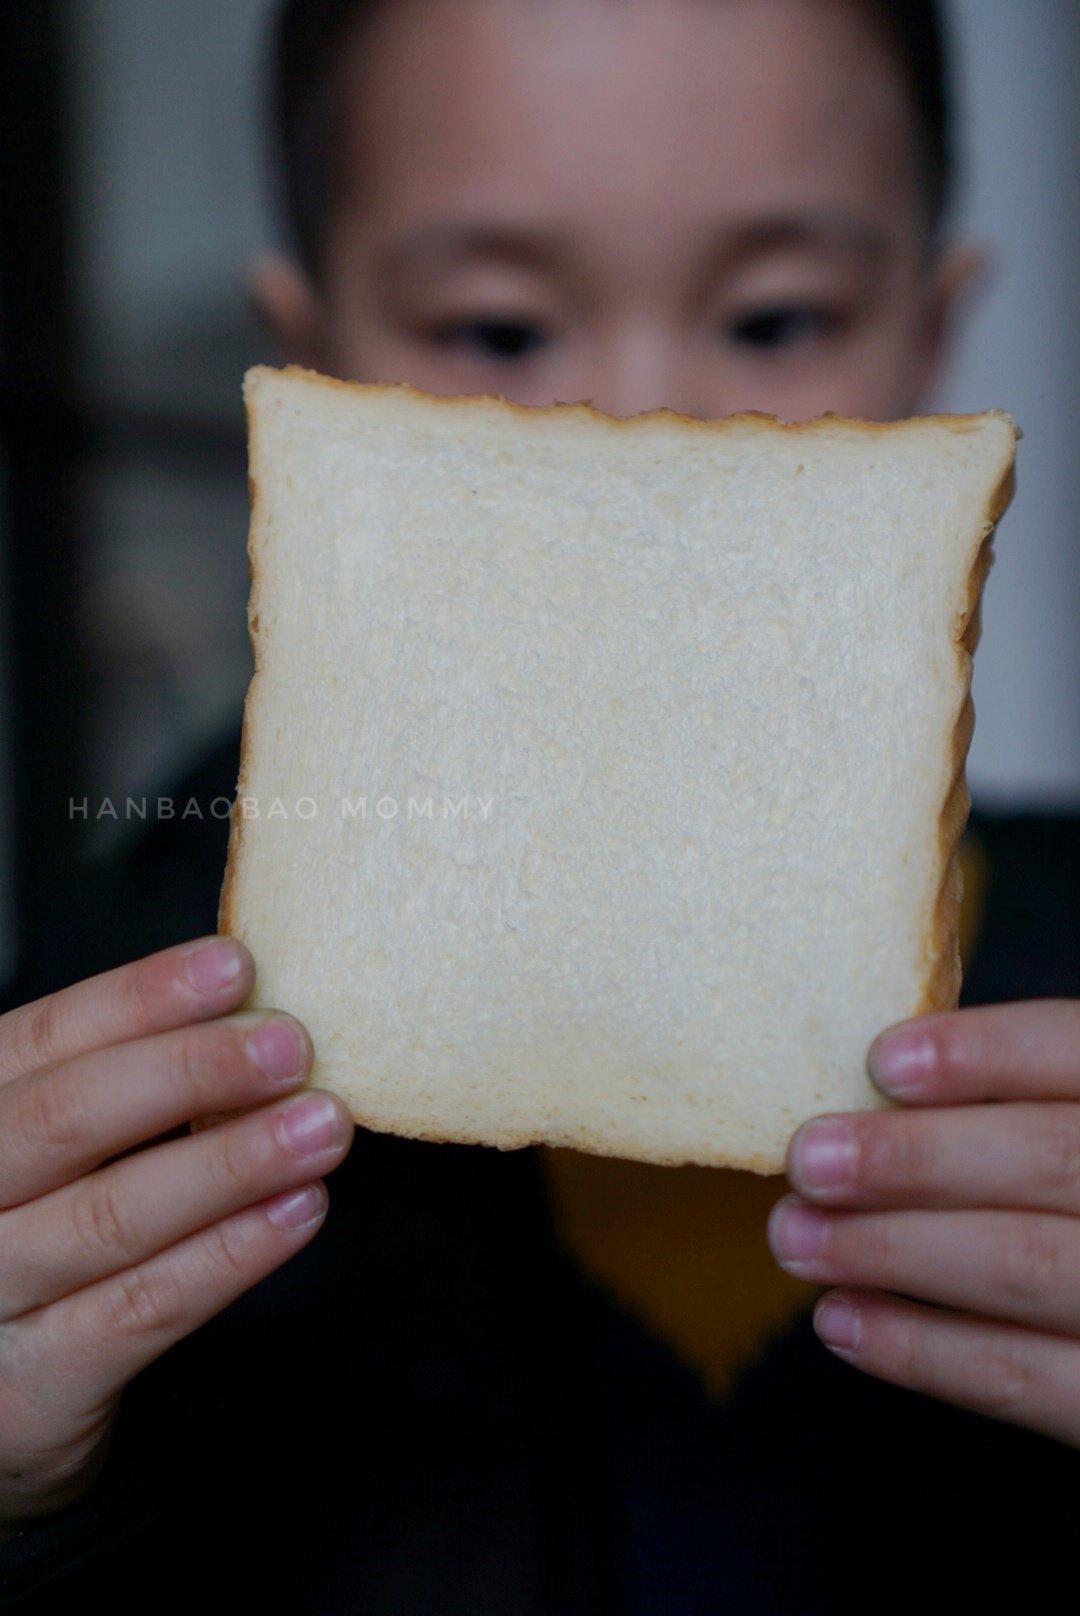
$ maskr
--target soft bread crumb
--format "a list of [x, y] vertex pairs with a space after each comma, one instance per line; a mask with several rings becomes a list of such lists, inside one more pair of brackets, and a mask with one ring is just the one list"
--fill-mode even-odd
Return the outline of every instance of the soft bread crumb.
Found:
[[992, 528], [1008, 501], [1017, 430], [1002, 412], [872, 424], [831, 417], [792, 426], [755, 414], [708, 423], [661, 410], [622, 420], [583, 405], [524, 408], [491, 397], [434, 398], [407, 387], [342, 383], [300, 369], [257, 367], [246, 375], [252, 504], [250, 624], [257, 666], [246, 702], [242, 764], [219, 925], [252, 948], [258, 972], [252, 1005], [286, 1008], [307, 1024], [317, 1053], [312, 1082], [341, 1094], [359, 1124], [416, 1137], [516, 1148], [536, 1142], [663, 1163], [696, 1162], [778, 1172], [792, 1131], [812, 1113], [883, 1105], [865, 1072], [865, 1051], [880, 1028], [925, 1009], [953, 1006], [959, 989], [957, 847], [969, 806], [962, 772], [971, 734], [970, 673]]

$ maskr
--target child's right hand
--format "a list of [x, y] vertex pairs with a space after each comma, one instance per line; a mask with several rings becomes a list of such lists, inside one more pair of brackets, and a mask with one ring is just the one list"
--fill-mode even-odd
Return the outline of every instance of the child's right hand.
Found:
[[[312, 1059], [310, 1039], [297, 1021], [278, 1012], [237, 1012], [253, 983], [253, 959], [238, 941], [204, 937], [86, 980], [0, 1016], [0, 1537], [72, 1501], [88, 1488], [102, 1466], [122, 1387], [141, 1369], [308, 1243], [321, 1224], [328, 1198], [319, 1177], [339, 1164], [353, 1140], [353, 1121], [341, 1100], [319, 1089], [281, 1099], [304, 1082]], [[258, 1108], [198, 1133], [162, 1141], [157, 1137], [203, 1115], [239, 1107]]]

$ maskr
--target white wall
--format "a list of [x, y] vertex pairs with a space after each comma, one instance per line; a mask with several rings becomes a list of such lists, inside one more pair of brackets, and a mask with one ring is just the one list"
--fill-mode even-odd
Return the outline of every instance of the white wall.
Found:
[[81, 384], [91, 397], [204, 418], [238, 414], [242, 371], [259, 343], [245, 306], [241, 275], [251, 249], [269, 235], [262, 157], [262, 71], [270, 0], [81, 0], [64, 11], [77, 178], [71, 202], [78, 242]]
[[968, 770], [973, 792], [984, 802], [1080, 803], [1080, 456], [1077, 451], [1077, 365], [1080, 358], [1080, 229], [1076, 178], [1080, 153], [1080, 6], [1073, 0], [952, 0], [970, 180], [962, 209], [962, 223], [993, 255], [993, 278], [964, 335], [957, 366], [939, 404], [943, 409], [1007, 408], [1025, 432], [1018, 453], [1018, 492], [995, 540], [996, 559], [987, 587], [974, 684], [977, 721]]

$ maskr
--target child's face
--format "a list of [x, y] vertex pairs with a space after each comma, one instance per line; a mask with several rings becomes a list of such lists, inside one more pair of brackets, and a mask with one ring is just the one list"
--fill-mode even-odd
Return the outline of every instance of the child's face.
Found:
[[898, 70], [862, 8], [848, 0], [396, 0], [378, 8], [341, 63], [347, 113], [338, 195], [328, 227], [323, 284], [313, 291], [294, 271], [264, 264], [257, 287], [290, 357], [352, 379], [408, 382], [432, 392], [497, 392], [524, 404], [587, 398], [619, 415], [663, 404], [705, 417], [753, 407], [796, 420], [830, 410], [876, 419], [908, 414], [919, 407], [932, 376], [956, 265], [926, 256], [912, 112]]

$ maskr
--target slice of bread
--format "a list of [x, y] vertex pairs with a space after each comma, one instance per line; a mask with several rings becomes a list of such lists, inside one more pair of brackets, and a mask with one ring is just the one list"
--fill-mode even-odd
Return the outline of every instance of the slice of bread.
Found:
[[957, 1002], [959, 842], [969, 805], [963, 771], [972, 725], [969, 682], [991, 532], [1010, 495], [1017, 428], [1002, 412], [874, 424], [832, 417], [792, 426], [755, 413], [707, 423], [662, 410], [620, 420], [583, 405], [524, 408], [493, 397], [433, 398], [404, 386], [343, 384], [301, 369], [254, 368], [246, 377], [252, 499], [250, 628], [256, 655], [219, 925], [254, 951], [257, 1005], [287, 1009], [307, 1024], [317, 1053], [312, 1082], [340, 1093], [361, 1125], [411, 1136], [516, 1147], [536, 1141], [646, 1160], [780, 1170], [791, 1131], [811, 1114], [883, 1104], [866, 1073], [867, 1046], [885, 1025]]

